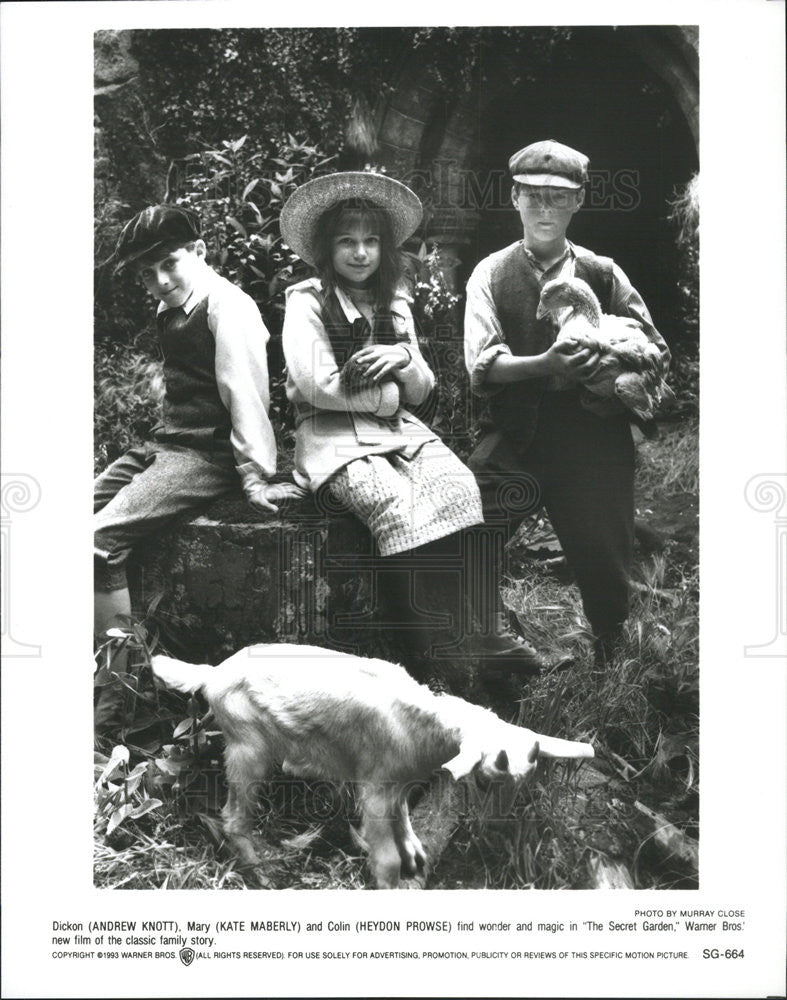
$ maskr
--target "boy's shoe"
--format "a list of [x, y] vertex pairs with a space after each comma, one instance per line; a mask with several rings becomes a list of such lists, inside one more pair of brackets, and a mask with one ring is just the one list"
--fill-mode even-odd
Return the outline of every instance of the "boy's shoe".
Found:
[[507, 622], [504, 612], [495, 616], [495, 630], [482, 638], [482, 658], [485, 671], [514, 673], [523, 677], [538, 676], [548, 665], [543, 656], [521, 636], [516, 634]]
[[[491, 670], [500, 669], [525, 677], [537, 676], [543, 672], [552, 672], [565, 669], [575, 663], [575, 657], [571, 653], [561, 652], [554, 658], [547, 659], [517, 631], [513, 624], [514, 619], [511, 613], [506, 611], [497, 613], [495, 633], [485, 640], [484, 658], [486, 667]], [[491, 648], [489, 653], [485, 652], [487, 642]], [[495, 646], [499, 651], [495, 653]]]

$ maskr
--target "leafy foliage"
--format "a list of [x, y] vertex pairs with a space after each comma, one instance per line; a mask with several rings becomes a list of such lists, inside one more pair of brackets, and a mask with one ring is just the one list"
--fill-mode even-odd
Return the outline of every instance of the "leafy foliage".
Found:
[[190, 154], [170, 167], [170, 195], [177, 203], [195, 210], [202, 219], [204, 236], [213, 266], [256, 300], [271, 333], [280, 333], [284, 304], [283, 291], [289, 284], [305, 276], [308, 270], [298, 257], [283, 244], [279, 230], [279, 217], [284, 204], [297, 187], [316, 176], [330, 172], [334, 160], [312, 144], [301, 142], [291, 135], [272, 149], [256, 145], [245, 135], [233, 141], [222, 140], [218, 148]]
[[699, 414], [699, 261], [699, 177], [696, 173], [678, 192], [670, 203], [668, 218], [676, 230], [676, 244], [678, 248], [680, 272], [678, 279], [679, 301], [678, 329], [680, 333], [679, 349], [673, 361], [670, 381], [678, 399], [674, 417]]
[[[151, 654], [159, 648], [159, 629], [155, 623], [156, 608], [152, 606], [144, 623], [129, 617], [125, 629], [114, 629], [98, 650], [94, 686], [98, 699], [107, 688], [122, 694], [118, 700], [116, 731], [98, 739], [102, 749], [111, 750], [109, 756], [96, 750], [95, 812], [97, 833], [108, 838], [127, 820], [136, 820], [166, 804], [171, 808], [199, 777], [211, 750], [209, 740], [220, 735], [216, 730], [208, 730], [196, 699], [185, 699], [159, 692], [153, 681], [150, 663]], [[124, 652], [122, 672], [113, 667], [121, 648]]]
[[420, 346], [436, 377], [436, 388], [422, 416], [441, 437], [461, 458], [466, 459], [471, 449], [470, 402], [470, 389], [463, 356], [463, 331], [459, 307], [460, 297], [449, 289], [444, 276], [440, 249], [436, 244], [428, 254], [424, 245], [415, 261], [415, 266], [409, 269], [414, 301], [414, 313], [419, 334]]
[[96, 346], [94, 357], [94, 447], [96, 472], [100, 471], [131, 448], [148, 439], [160, 416], [160, 405], [163, 394], [162, 364], [151, 350], [145, 350], [136, 343], [127, 344], [99, 341]]
[[161, 800], [149, 795], [145, 782], [149, 769], [149, 762], [142, 761], [129, 771], [130, 754], [127, 747], [119, 745], [114, 747], [109, 758], [97, 751], [94, 756], [96, 778], [95, 785], [96, 810], [99, 821], [106, 820], [106, 835], [110, 836], [126, 818], [137, 819], [163, 804]]
[[216, 147], [227, 134], [249, 134], [259, 140], [263, 137], [284, 137], [287, 132], [310, 135], [331, 152], [338, 151], [352, 97], [359, 91], [371, 96], [378, 93], [398, 48], [410, 34], [409, 29], [381, 31], [367, 28], [303, 29], [284, 28], [231, 30], [155, 30], [135, 32], [135, 53], [155, 120], [152, 124], [161, 150], [167, 158], [181, 157], [204, 147]]
[[396, 68], [405, 52], [417, 49], [431, 86], [451, 100], [470, 87], [475, 78], [486, 73], [485, 55], [491, 45], [504, 40], [511, 48], [511, 86], [535, 75], [553, 56], [554, 48], [572, 37], [569, 28], [467, 27], [345, 28], [276, 28], [232, 30], [151, 30], [134, 32], [134, 54], [140, 65], [140, 80], [156, 144], [165, 158], [178, 158], [205, 147], [216, 147], [227, 134], [248, 134], [255, 138], [282, 137], [287, 133], [306, 134], [330, 153], [338, 153], [350, 106], [358, 94], [372, 103], [395, 85]]
[[422, 255], [423, 267], [419, 269], [414, 285], [415, 304], [422, 317], [422, 331], [433, 332], [434, 326], [447, 317], [451, 316], [461, 297], [454, 294], [448, 289], [442, 270], [439, 247], [435, 245], [430, 253]]

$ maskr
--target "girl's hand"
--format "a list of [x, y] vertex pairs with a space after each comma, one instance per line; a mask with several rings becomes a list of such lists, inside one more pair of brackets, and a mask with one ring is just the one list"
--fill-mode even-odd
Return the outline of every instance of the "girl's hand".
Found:
[[340, 383], [345, 391], [351, 394], [361, 392], [367, 388], [369, 383], [365, 374], [365, 365], [359, 365], [357, 354], [351, 356], [345, 363], [340, 374]]
[[600, 351], [596, 348], [579, 347], [576, 342], [569, 340], [555, 342], [543, 355], [545, 370], [548, 374], [558, 375], [571, 381], [580, 382], [589, 377], [594, 373], [601, 359]]
[[364, 378], [374, 383], [378, 383], [390, 374], [396, 374], [397, 370], [404, 368], [411, 360], [410, 352], [405, 346], [398, 344], [392, 345], [372, 345], [361, 350], [353, 358], [354, 362], [361, 370]]
[[247, 499], [251, 506], [257, 509], [274, 513], [278, 511], [276, 504], [286, 501], [300, 499], [306, 495], [306, 490], [293, 483], [279, 483], [277, 484], [261, 484], [255, 487], [247, 493]]

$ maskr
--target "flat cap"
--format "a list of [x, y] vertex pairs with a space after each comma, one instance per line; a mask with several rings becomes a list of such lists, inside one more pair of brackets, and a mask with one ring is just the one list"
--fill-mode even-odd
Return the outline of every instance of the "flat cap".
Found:
[[587, 156], [553, 139], [549, 139], [530, 144], [517, 152], [509, 159], [509, 169], [515, 181], [536, 186], [549, 186], [562, 187], [576, 190], [582, 188], [587, 181], [589, 160]]
[[173, 205], [154, 205], [143, 209], [128, 222], [120, 234], [115, 251], [111, 259], [119, 268], [159, 251], [163, 254], [201, 238], [201, 226], [198, 214], [188, 209]]

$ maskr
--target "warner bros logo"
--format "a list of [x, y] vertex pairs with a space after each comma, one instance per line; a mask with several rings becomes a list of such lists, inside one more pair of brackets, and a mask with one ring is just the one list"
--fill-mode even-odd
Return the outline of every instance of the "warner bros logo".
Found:
[[195, 952], [193, 948], [185, 946], [181, 948], [179, 952], [179, 957], [182, 963], [187, 967], [191, 965], [195, 957]]

